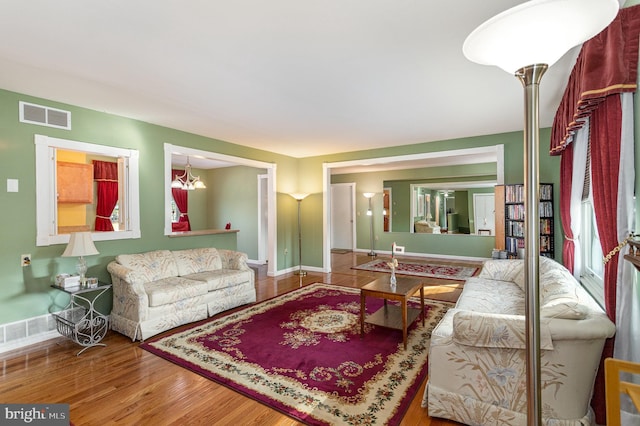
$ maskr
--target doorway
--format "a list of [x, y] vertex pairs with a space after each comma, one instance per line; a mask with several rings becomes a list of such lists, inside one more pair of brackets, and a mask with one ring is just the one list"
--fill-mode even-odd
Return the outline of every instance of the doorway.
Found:
[[475, 233], [479, 235], [495, 235], [495, 194], [486, 194], [477, 193], [473, 194], [474, 214], [474, 221]]
[[268, 174], [257, 175], [258, 183], [258, 257], [257, 261], [261, 264], [265, 264], [269, 262], [268, 255]]
[[355, 220], [354, 214], [355, 210], [355, 183], [331, 184], [331, 211], [330, 215], [331, 227], [331, 250], [354, 250], [355, 228], [354, 226]]

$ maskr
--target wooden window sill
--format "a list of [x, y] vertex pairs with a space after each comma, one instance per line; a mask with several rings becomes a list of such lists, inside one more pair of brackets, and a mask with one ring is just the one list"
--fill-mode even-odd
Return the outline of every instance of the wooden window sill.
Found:
[[240, 230], [232, 229], [206, 229], [204, 230], [188, 231], [174, 232], [168, 235], [170, 238], [183, 237], [193, 236], [210, 235], [230, 233], [236, 233]]

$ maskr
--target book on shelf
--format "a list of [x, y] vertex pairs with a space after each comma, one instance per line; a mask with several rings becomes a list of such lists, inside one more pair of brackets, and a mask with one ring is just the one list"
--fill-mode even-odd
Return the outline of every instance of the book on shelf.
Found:
[[540, 221], [540, 233], [543, 234], [552, 234], [552, 223], [551, 219], [547, 218], [541, 218]]
[[[524, 185], [520, 184], [515, 185], [505, 185], [505, 203], [524, 203]], [[550, 184], [540, 184], [539, 189], [539, 200], [553, 200], [553, 186]]]

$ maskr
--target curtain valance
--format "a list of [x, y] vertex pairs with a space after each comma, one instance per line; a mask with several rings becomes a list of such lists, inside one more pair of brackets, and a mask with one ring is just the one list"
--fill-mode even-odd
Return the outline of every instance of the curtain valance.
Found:
[[596, 36], [584, 43], [574, 66], [562, 99], [555, 116], [551, 134], [550, 155], [559, 155], [573, 139], [575, 133], [583, 124], [584, 117], [589, 117], [607, 96], [628, 92], [635, 92], [636, 88], [640, 26], [640, 5], [619, 10], [618, 15], [609, 26]]
[[118, 181], [118, 164], [115, 162], [108, 162], [96, 160], [93, 160], [94, 174], [94, 180], [113, 181]]

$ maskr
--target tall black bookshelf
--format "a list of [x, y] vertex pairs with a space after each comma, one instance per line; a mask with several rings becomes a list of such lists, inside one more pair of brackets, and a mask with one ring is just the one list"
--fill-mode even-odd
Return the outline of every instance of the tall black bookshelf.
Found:
[[[524, 221], [525, 217], [524, 198], [524, 185], [520, 184], [513, 185], [504, 185], [504, 189], [505, 209], [504, 213], [505, 227], [505, 247], [510, 257], [516, 257], [519, 249], [524, 247]], [[544, 183], [540, 184], [539, 191], [540, 200], [539, 204], [540, 226], [540, 255], [554, 258], [554, 216], [553, 193], [553, 184]]]

